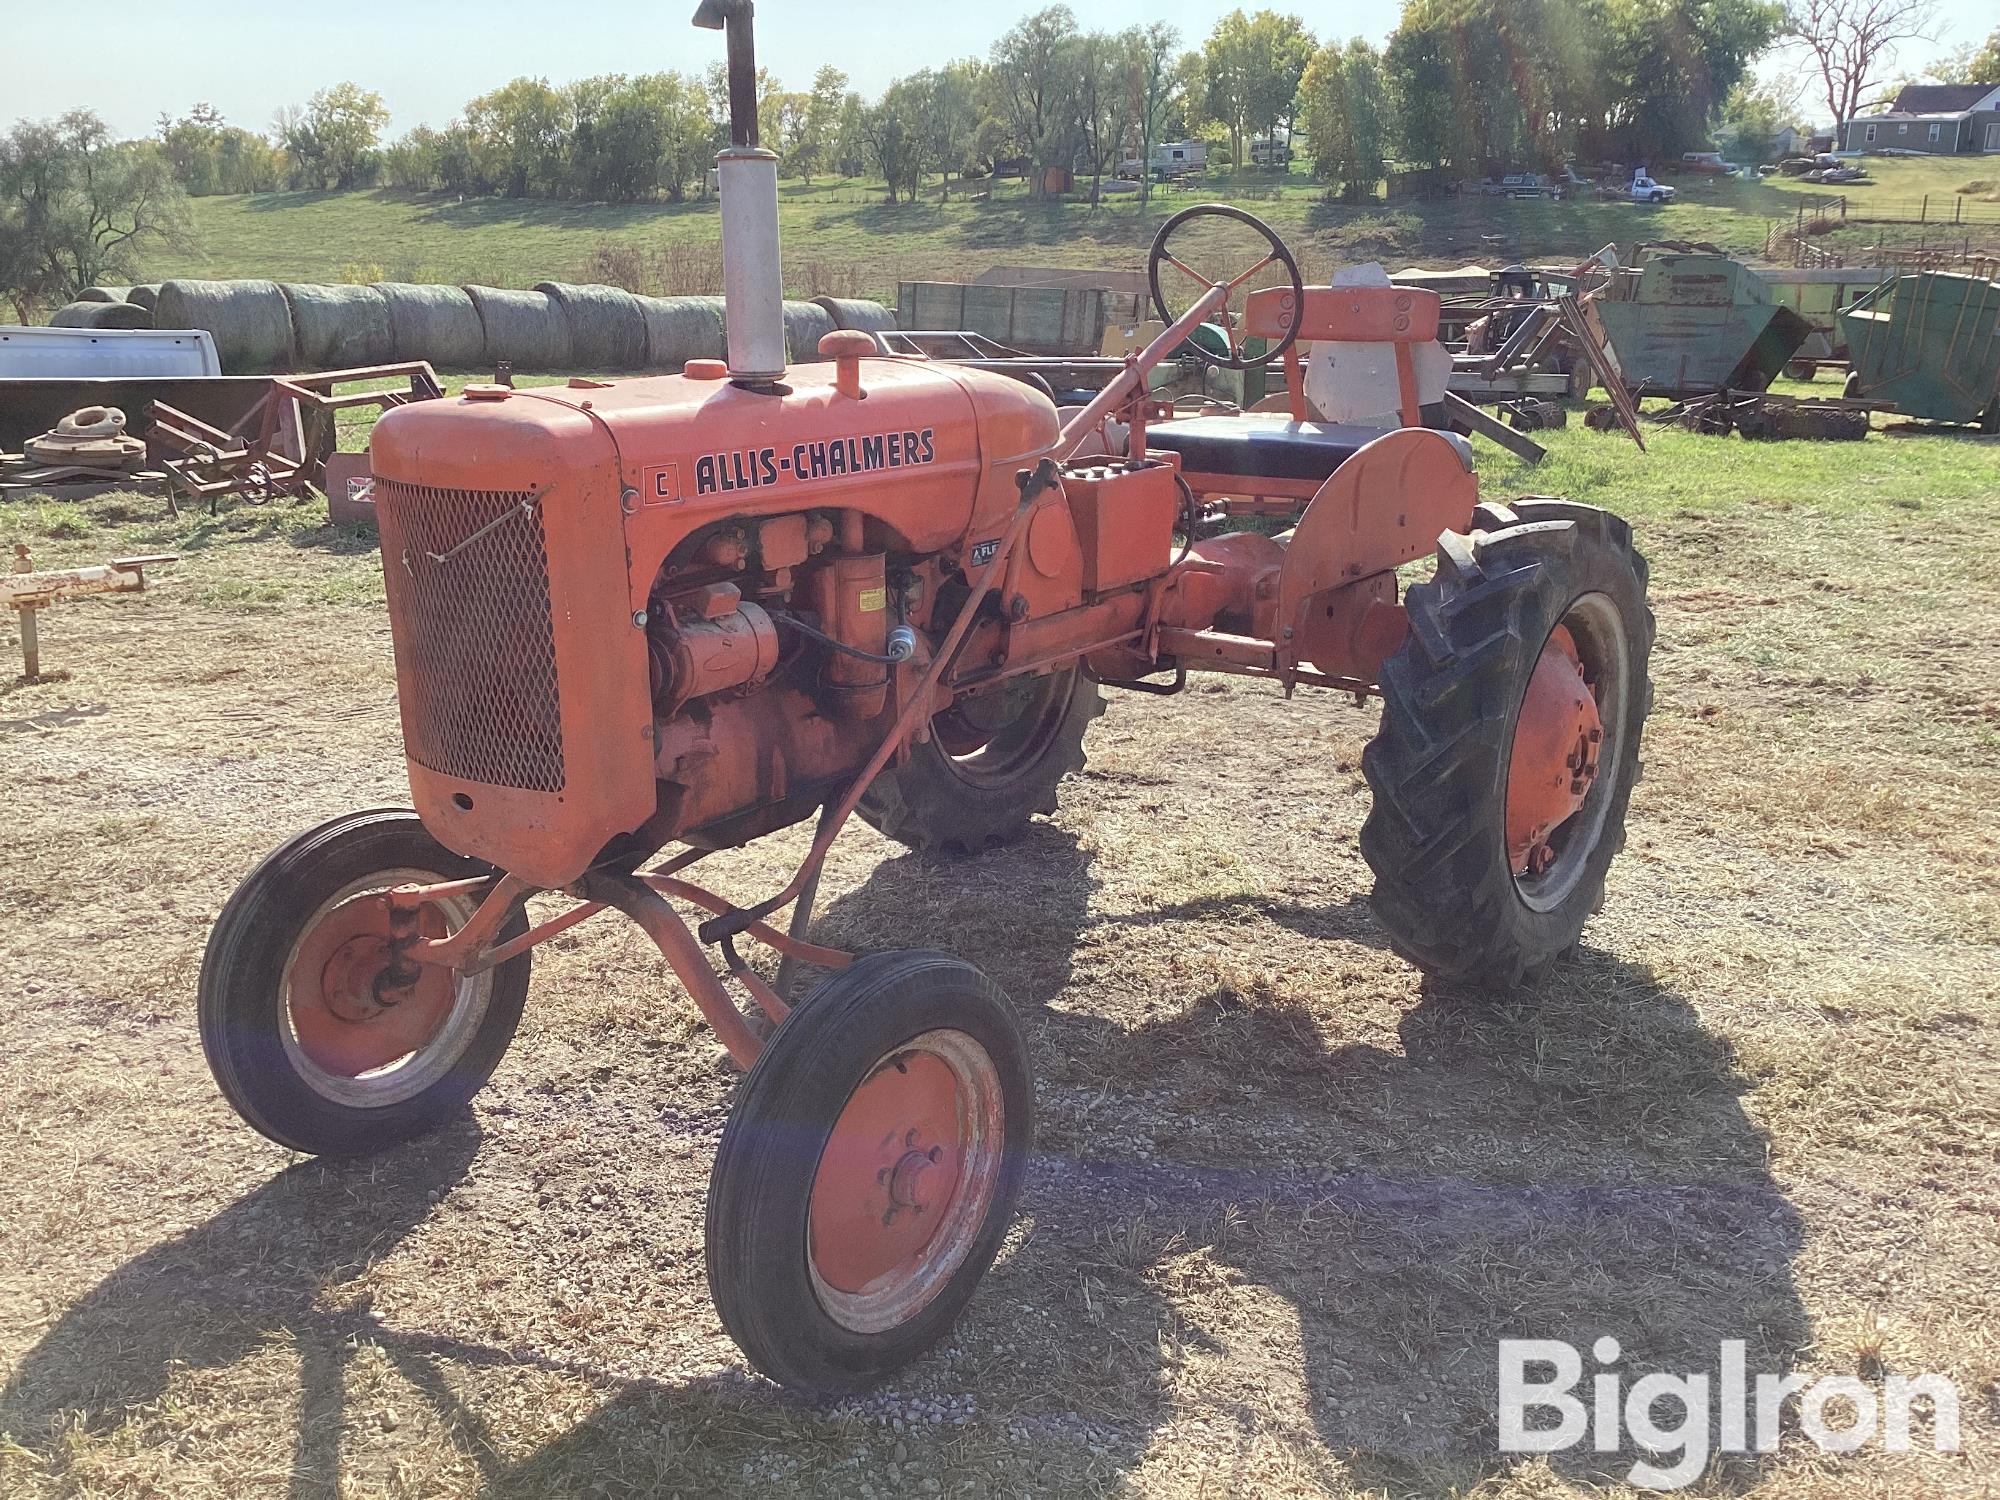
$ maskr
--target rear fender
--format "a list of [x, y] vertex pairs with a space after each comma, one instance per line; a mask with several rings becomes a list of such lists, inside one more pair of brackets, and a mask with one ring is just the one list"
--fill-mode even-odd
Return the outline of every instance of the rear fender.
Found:
[[1478, 480], [1458, 447], [1445, 435], [1425, 429], [1406, 428], [1389, 431], [1341, 464], [1315, 495], [1288, 539], [1279, 579], [1276, 611], [1278, 664], [1281, 671], [1294, 670], [1307, 655], [1308, 613], [1325, 614], [1329, 591], [1360, 584], [1430, 553], [1444, 530], [1467, 530], [1478, 499]]

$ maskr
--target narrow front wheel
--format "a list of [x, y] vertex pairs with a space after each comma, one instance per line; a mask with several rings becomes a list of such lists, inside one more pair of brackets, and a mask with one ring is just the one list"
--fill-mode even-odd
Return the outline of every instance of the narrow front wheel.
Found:
[[1010, 1004], [994, 984], [970, 965], [941, 953], [910, 951], [872, 955], [839, 972], [794, 1009], [768, 1040], [741, 1087], [713, 1165], [707, 1215], [707, 1265], [712, 1295], [727, 1330], [756, 1367], [781, 1384], [831, 1393], [860, 1389], [903, 1367], [946, 1335], [999, 1250], [1020, 1190], [1033, 1135], [1033, 1100], [1025, 1044]]
[[[249, 1124], [279, 1144], [318, 1155], [353, 1155], [382, 1150], [432, 1129], [463, 1108], [500, 1063], [518, 1024], [530, 980], [528, 953], [478, 975], [422, 965], [413, 984], [396, 984], [384, 892], [399, 884], [434, 884], [493, 873], [490, 868], [443, 849], [411, 810], [381, 809], [344, 815], [295, 838], [265, 859], [230, 897], [210, 934], [198, 985], [198, 1020], [204, 1052], [223, 1095]], [[474, 890], [426, 905], [418, 917], [421, 936], [440, 939], [464, 924], [479, 904]], [[498, 936], [503, 941], [526, 931], [525, 913], [517, 907]]]

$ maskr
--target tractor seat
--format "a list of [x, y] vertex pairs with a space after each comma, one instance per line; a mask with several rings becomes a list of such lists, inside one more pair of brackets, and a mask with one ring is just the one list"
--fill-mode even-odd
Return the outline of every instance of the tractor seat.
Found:
[[1176, 419], [1147, 426], [1147, 448], [1178, 453], [1184, 471], [1252, 478], [1323, 481], [1367, 443], [1383, 435], [1384, 429], [1358, 425], [1294, 420], [1278, 414], [1247, 414]]

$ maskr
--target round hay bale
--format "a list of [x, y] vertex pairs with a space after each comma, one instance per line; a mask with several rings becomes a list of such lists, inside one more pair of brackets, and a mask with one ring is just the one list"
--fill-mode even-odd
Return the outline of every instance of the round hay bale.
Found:
[[520, 373], [545, 373], [571, 369], [570, 324], [560, 305], [544, 292], [469, 286], [463, 288], [478, 311], [482, 321], [487, 361], [507, 361]]
[[621, 371], [641, 368], [647, 361], [647, 321], [637, 297], [623, 288], [601, 285], [579, 285], [542, 281], [534, 289], [547, 294], [560, 306], [569, 325], [571, 363], [574, 368], [591, 371]]
[[647, 354], [644, 368], [678, 370], [691, 360], [703, 358], [717, 359], [727, 357], [723, 298], [711, 296], [660, 298], [641, 296], [637, 298], [647, 326]]
[[160, 288], [158, 284], [141, 284], [130, 287], [124, 300], [151, 310], [155, 308]]
[[200, 329], [211, 333], [224, 374], [267, 373], [295, 368], [295, 346], [289, 301], [275, 282], [259, 280], [204, 281], [176, 280], [162, 283], [155, 307], [154, 326], [164, 329]]
[[835, 330], [836, 325], [832, 314], [824, 307], [814, 302], [786, 300], [783, 304], [783, 316], [789, 360], [795, 363], [816, 362], [821, 359], [817, 348], [819, 340], [824, 334]]
[[823, 296], [810, 299], [830, 315], [836, 328], [843, 330], [857, 330], [872, 333], [896, 330], [896, 316], [893, 310], [878, 302], [862, 299], [848, 299]]
[[388, 303], [394, 360], [400, 361], [423, 360], [442, 370], [472, 371], [490, 368], [484, 327], [479, 310], [464, 288], [445, 285], [377, 283], [374, 288]]
[[49, 326], [65, 328], [118, 329], [148, 329], [153, 327], [153, 315], [144, 307], [124, 302], [80, 301], [61, 307], [51, 316]]
[[299, 368], [303, 370], [339, 370], [385, 363], [394, 357], [388, 300], [371, 285], [281, 284], [290, 306]]
[[78, 293], [75, 300], [81, 302], [104, 302], [111, 303], [128, 301], [131, 288], [124, 286], [91, 286], [83, 289]]

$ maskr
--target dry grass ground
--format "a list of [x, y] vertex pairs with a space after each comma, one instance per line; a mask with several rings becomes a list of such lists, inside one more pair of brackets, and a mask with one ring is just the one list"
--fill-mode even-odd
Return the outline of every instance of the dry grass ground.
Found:
[[[1617, 1487], [1631, 1452], [1508, 1461], [1495, 1453], [1494, 1343], [1505, 1335], [1622, 1340], [1625, 1371], [1714, 1369], [1720, 1339], [1746, 1339], [1752, 1371], [1945, 1373], [1961, 1392], [1965, 1452], [1823, 1456], [1794, 1431], [1777, 1453], [1715, 1460], [1694, 1493], [1781, 1497], [1993, 1495], [2000, 1435], [2000, 834], [2000, 600], [1989, 558], [2000, 443], [1878, 435], [1859, 447], [1773, 450], [1667, 432], [1652, 459], [1575, 428], [1532, 482], [1632, 511], [1654, 565], [1659, 693], [1627, 850], [1580, 952], [1534, 993], [1496, 999], [1435, 989], [1388, 952], [1367, 912], [1359, 757], [1372, 717], [1341, 701], [1202, 679], [1178, 702], [1118, 698], [1059, 817], [977, 862], [926, 863], [857, 828], [830, 867], [820, 933], [847, 944], [950, 947], [995, 975], [1026, 1018], [1040, 1077], [1041, 1145], [1017, 1230], [950, 1344], [884, 1395], [831, 1407], [786, 1396], [749, 1374], [708, 1307], [700, 1259], [702, 1199], [730, 1079], [636, 932], [600, 918], [542, 949], [522, 1036], [471, 1114], [438, 1137], [370, 1162], [323, 1166], [264, 1143], [214, 1093], [195, 1042], [193, 982], [211, 916], [259, 855], [306, 823], [405, 795], [375, 553], [284, 508], [161, 527], [149, 501], [0, 507], [0, 524], [50, 561], [177, 544], [188, 553], [146, 596], [75, 605], [44, 619], [53, 683], [0, 685], [0, 1141], [0, 1492], [10, 1495], [1241, 1494], [1552, 1496]], [[796, 834], [714, 861], [725, 890], [770, 890], [802, 847]]]

